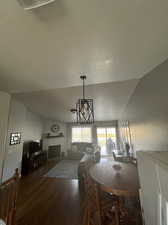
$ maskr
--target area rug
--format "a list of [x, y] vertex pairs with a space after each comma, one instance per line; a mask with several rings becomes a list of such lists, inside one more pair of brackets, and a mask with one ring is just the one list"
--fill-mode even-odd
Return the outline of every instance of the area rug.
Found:
[[55, 167], [50, 170], [49, 171], [48, 173], [43, 176], [47, 177], [58, 178], [75, 179], [78, 179], [78, 167], [79, 161], [77, 160], [63, 160], [59, 162]]

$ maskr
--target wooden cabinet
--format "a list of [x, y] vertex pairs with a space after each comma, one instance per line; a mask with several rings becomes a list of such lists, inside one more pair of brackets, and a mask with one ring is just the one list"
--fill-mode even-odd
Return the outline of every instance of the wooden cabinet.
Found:
[[138, 169], [140, 181], [141, 190], [140, 191], [140, 196], [142, 209], [144, 220], [144, 224], [147, 225], [168, 225], [168, 152], [143, 152], [139, 151], [141, 152], [137, 152], [138, 165]]
[[22, 175], [26, 175], [33, 171], [33, 170], [38, 168], [42, 165], [47, 161], [47, 152], [45, 151], [40, 151], [38, 152], [37, 152], [33, 154], [29, 157], [23, 157], [22, 162]]

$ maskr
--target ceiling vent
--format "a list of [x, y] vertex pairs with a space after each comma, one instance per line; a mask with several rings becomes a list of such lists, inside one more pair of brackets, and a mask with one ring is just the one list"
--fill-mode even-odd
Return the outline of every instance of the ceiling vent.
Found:
[[29, 10], [43, 6], [55, 1], [56, 0], [18, 0], [20, 4], [24, 9], [25, 10]]

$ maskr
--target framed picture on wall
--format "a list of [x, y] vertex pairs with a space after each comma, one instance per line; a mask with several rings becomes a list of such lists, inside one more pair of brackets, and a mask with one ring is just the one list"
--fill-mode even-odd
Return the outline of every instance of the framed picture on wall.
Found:
[[17, 132], [15, 133], [11, 133], [10, 136], [10, 145], [14, 145], [22, 143], [21, 142], [21, 133]]

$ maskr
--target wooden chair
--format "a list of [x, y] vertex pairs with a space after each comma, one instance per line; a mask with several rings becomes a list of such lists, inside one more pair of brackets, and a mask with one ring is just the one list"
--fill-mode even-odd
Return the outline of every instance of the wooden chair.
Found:
[[123, 209], [121, 205], [120, 204], [122, 204], [122, 205], [124, 204], [120, 202], [122, 201], [120, 198], [119, 208], [119, 225], [142, 225], [141, 210], [138, 203], [138, 206], [137, 204], [137, 200], [139, 199], [133, 198], [135, 199], [131, 198], [133, 199], [125, 199], [125, 201], [126, 201], [130, 200], [132, 204], [131, 208], [130, 205], [128, 208], [128, 206]]
[[116, 156], [115, 152], [112, 152], [114, 160], [115, 161], [120, 162], [124, 162], [126, 158], [127, 157], [121, 156]]
[[130, 162], [136, 166], [137, 166], [137, 159], [134, 157], [130, 157]]
[[[116, 198], [115, 196], [111, 195], [108, 194], [104, 195], [106, 193], [101, 192], [99, 185], [94, 182], [91, 178], [89, 174], [89, 169], [93, 163], [94, 162], [87, 162], [86, 167], [86, 169], [84, 175], [85, 190], [84, 207], [84, 212], [83, 225], [101, 225], [108, 224], [113, 225], [118, 225], [117, 221], [119, 221], [117, 211], [115, 210]], [[109, 219], [109, 223], [105, 223], [107, 222]]]
[[2, 219], [6, 224], [7, 225], [15, 225], [16, 204], [18, 186], [19, 176], [19, 174], [18, 169], [16, 169], [14, 176], [5, 182], [0, 185], [0, 219]]
[[114, 161], [119, 162], [124, 162], [131, 163], [135, 165], [137, 165], [137, 159], [131, 156], [116, 156], [115, 152], [113, 152], [113, 155]]

